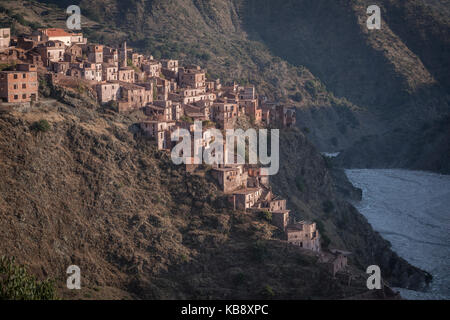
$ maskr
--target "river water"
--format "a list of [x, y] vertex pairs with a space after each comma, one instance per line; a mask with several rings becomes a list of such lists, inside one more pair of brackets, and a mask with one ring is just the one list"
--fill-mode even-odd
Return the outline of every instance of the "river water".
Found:
[[450, 299], [450, 176], [418, 171], [391, 169], [354, 169], [345, 171], [351, 183], [363, 190], [363, 200], [354, 204], [356, 208], [366, 217], [373, 228], [392, 244], [392, 248], [395, 252], [413, 265], [429, 272], [434, 277], [430, 287], [425, 293], [397, 288], [405, 299]]

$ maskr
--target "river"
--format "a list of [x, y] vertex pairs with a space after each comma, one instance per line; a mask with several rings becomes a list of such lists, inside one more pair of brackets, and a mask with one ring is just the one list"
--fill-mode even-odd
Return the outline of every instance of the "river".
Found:
[[358, 210], [366, 217], [373, 228], [392, 244], [392, 248], [395, 252], [413, 265], [429, 272], [434, 278], [427, 292], [420, 292], [397, 288], [405, 299], [450, 299], [450, 176], [426, 172], [394, 169], [352, 169], [345, 172], [352, 183], [363, 190], [363, 200], [354, 204]]

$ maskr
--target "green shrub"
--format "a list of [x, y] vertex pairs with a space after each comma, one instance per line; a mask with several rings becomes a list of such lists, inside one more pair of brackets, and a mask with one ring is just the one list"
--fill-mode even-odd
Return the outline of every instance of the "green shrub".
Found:
[[52, 300], [57, 299], [53, 282], [49, 280], [39, 281], [33, 276], [28, 274], [25, 268], [16, 264], [14, 258], [9, 259], [4, 256], [0, 257], [0, 300]]
[[33, 123], [31, 127], [31, 129], [39, 132], [46, 132], [50, 130], [51, 128], [51, 126], [47, 120], [43, 119]]
[[108, 109], [115, 111], [118, 111], [119, 103], [116, 101], [112, 100], [108, 102], [103, 105]]
[[267, 210], [264, 210], [259, 212], [259, 217], [264, 220], [270, 222], [272, 221], [272, 214], [271, 212]]
[[320, 220], [314, 220], [315, 224], [316, 222], [317, 230], [319, 231], [320, 237], [321, 247], [323, 248], [327, 248], [331, 242], [331, 241], [327, 235], [326, 232], [323, 222]]
[[300, 92], [296, 92], [294, 95], [290, 95], [289, 98], [293, 100], [293, 101], [300, 102], [303, 100], [303, 97], [301, 93]]
[[308, 92], [313, 98], [317, 96], [318, 92], [318, 87], [315, 81], [309, 80], [305, 82], [305, 88]]
[[275, 295], [275, 293], [272, 287], [268, 285], [265, 285], [262, 291], [262, 294], [264, 297], [269, 299], [274, 297]]

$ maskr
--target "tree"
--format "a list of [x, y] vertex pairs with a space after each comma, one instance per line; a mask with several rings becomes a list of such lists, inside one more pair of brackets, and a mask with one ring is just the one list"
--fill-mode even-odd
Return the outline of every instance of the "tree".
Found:
[[43, 119], [33, 123], [31, 127], [31, 129], [37, 131], [42, 132], [46, 132], [50, 130], [51, 128], [51, 126], [47, 120]]
[[33, 276], [28, 274], [25, 268], [16, 264], [14, 258], [7, 258], [3, 255], [0, 259], [0, 300], [53, 300], [57, 299], [53, 282], [49, 280], [39, 281]]

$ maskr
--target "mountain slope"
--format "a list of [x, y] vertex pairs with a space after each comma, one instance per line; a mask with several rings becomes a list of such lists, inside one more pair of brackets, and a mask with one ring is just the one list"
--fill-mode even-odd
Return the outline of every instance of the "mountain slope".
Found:
[[[139, 115], [120, 116], [101, 109], [94, 110], [80, 106], [76, 107], [45, 99], [37, 109], [27, 112], [9, 112], [0, 114], [0, 173], [3, 178], [0, 183], [0, 253], [9, 256], [14, 256], [37, 276], [54, 278], [61, 296], [67, 298], [148, 298], [157, 299], [240, 298], [244, 299], [272, 297], [287, 299], [326, 298], [341, 298], [365, 292], [365, 265], [375, 263], [382, 267], [384, 277], [393, 284], [422, 289], [427, 280], [427, 274], [411, 266], [391, 252], [387, 242], [381, 239], [355, 209], [336, 198], [330, 176], [323, 160], [303, 136], [295, 131], [283, 133], [282, 166], [280, 174], [274, 178], [275, 189], [289, 198], [288, 202], [299, 218], [315, 219], [324, 223], [323, 236], [330, 239], [328, 245], [353, 251], [351, 272], [356, 278], [350, 287], [345, 279], [333, 279], [308, 252], [282, 243], [272, 238], [277, 229], [259, 218], [230, 210], [223, 194], [219, 192], [207, 171], [196, 175], [187, 174], [182, 167], [174, 166], [166, 154], [156, 151], [153, 143], [140, 138], [133, 126]], [[83, 290], [74, 293], [65, 289], [66, 269], [71, 263], [81, 267]], [[286, 186], [292, 190], [291, 176], [302, 177], [305, 192], [286, 193]], [[34, 131], [33, 122], [46, 119], [52, 127], [48, 132]], [[335, 210], [324, 215], [323, 204], [333, 200]], [[294, 173], [291, 162], [294, 155], [303, 157]], [[289, 140], [297, 146], [291, 157], [284, 154], [291, 146]]]

